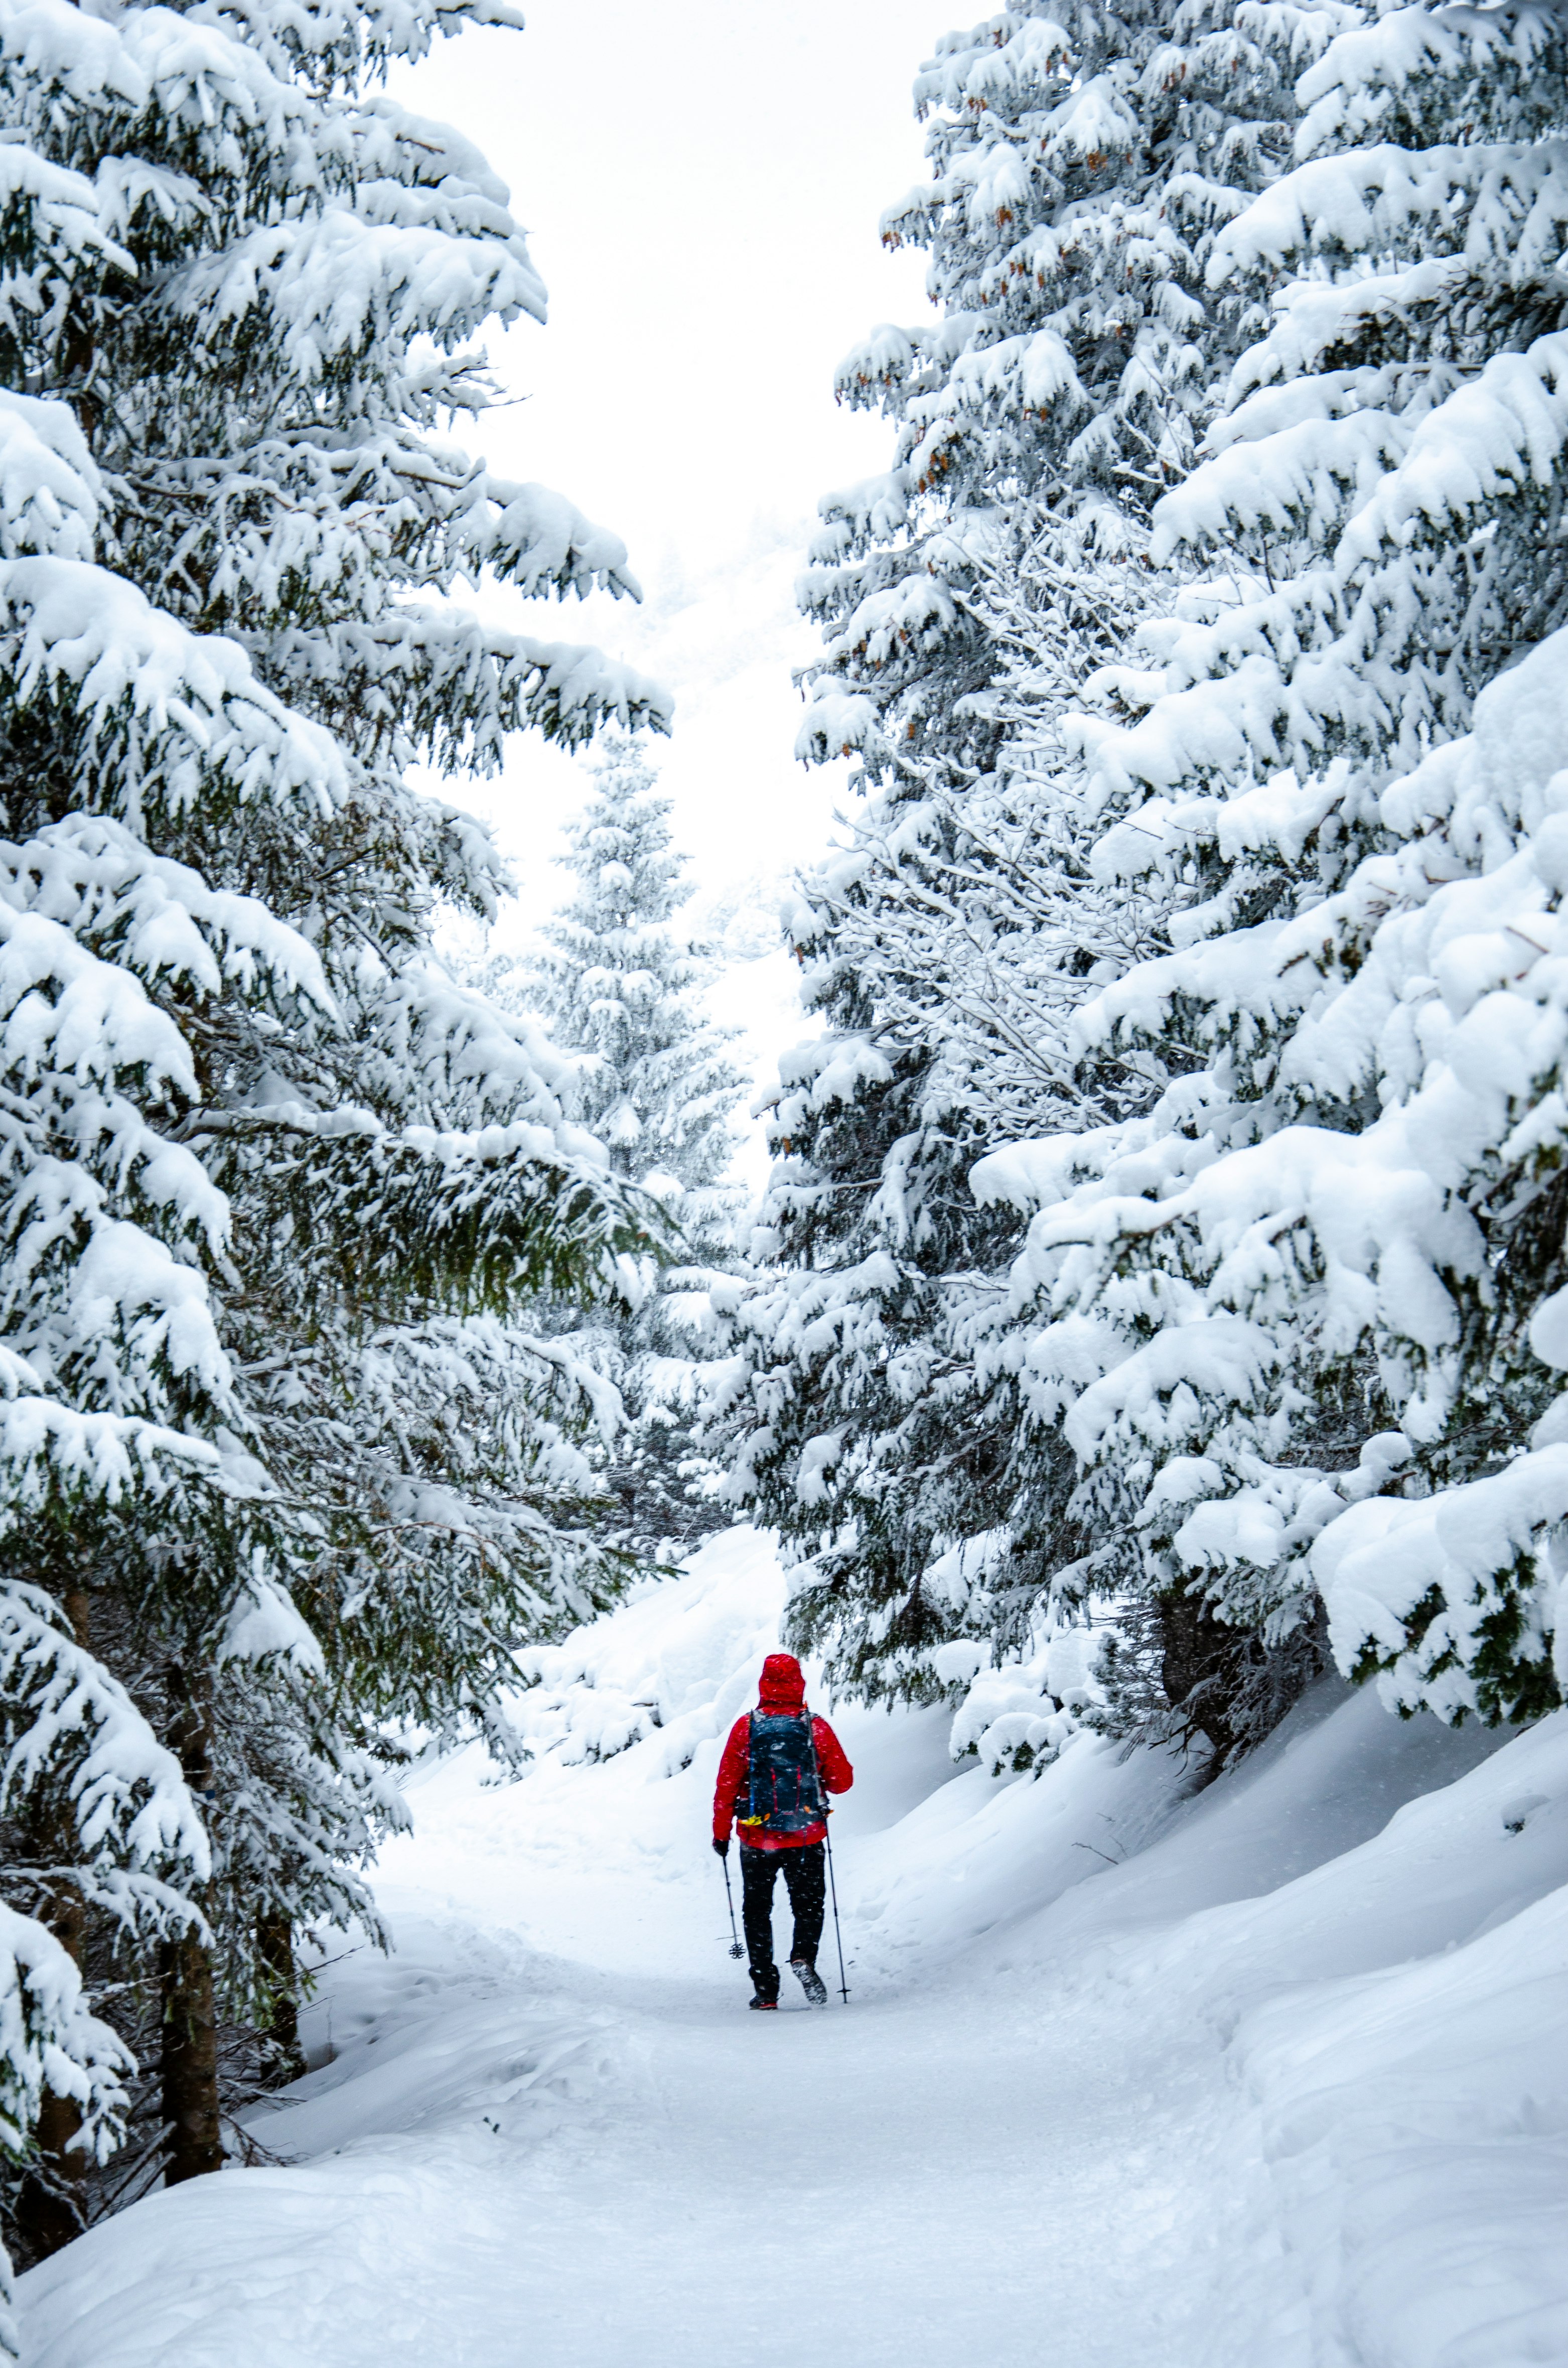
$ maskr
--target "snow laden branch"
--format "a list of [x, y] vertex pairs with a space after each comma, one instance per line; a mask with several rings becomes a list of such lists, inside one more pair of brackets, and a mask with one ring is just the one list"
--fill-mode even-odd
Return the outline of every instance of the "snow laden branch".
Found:
[[176, 816], [210, 791], [237, 803], [302, 801], [323, 814], [347, 800], [349, 773], [330, 734], [291, 712], [256, 680], [245, 653], [226, 640], [191, 633], [125, 580], [88, 563], [51, 558], [21, 558], [0, 565], [0, 691], [21, 716], [42, 704], [64, 736], [81, 792], [137, 827], [153, 812]]
[[[22, 2160], [45, 2093], [68, 2099], [79, 2114], [79, 2156], [87, 2160], [107, 2158], [120, 2136], [131, 2104], [127, 2082], [136, 2065], [121, 2039], [88, 2009], [80, 1972], [66, 1951], [37, 1920], [0, 1905], [0, 2149], [14, 2164]], [[9, 2263], [0, 2259], [0, 2351], [12, 2358], [21, 2357], [15, 2322], [6, 2307], [12, 2298]]]
[[[1346, 1513], [1317, 1543], [1311, 1559], [1328, 1609], [1331, 1640], [1341, 1665], [1360, 1678], [1374, 1675], [1385, 1702], [1406, 1713], [1427, 1706], [1452, 1721], [1475, 1711], [1489, 1721], [1526, 1718], [1558, 1706], [1568, 1688], [1568, 1581], [1563, 1547], [1568, 1512], [1568, 1446], [1557, 1444], [1523, 1455], [1501, 1474], [1414, 1502], [1379, 1497]], [[1533, 1683], [1520, 1687], [1520, 1665], [1533, 1673]]]
[[75, 1830], [74, 1864], [25, 1872], [24, 1881], [44, 1896], [62, 1884], [74, 1887], [128, 1929], [165, 1930], [199, 1922], [199, 1914], [172, 1884], [200, 1884], [211, 1872], [209, 1841], [176, 1759], [160, 1744], [121, 1685], [60, 1628], [51, 1598], [38, 1590], [12, 1587], [0, 1602], [0, 1809], [9, 1813], [50, 1787], [62, 1792]]
[[[425, 611], [402, 607], [369, 625], [347, 620], [330, 632], [331, 672], [322, 679], [320, 635], [300, 647], [299, 695], [335, 728], [351, 722], [377, 751], [411, 762], [417, 754], [450, 770], [461, 766], [486, 774], [498, 768], [507, 734], [531, 728], [571, 749], [582, 746], [604, 724], [667, 730], [672, 708], [663, 688], [594, 649], [499, 630], [449, 609]], [[278, 654], [286, 673], [293, 670], [288, 646]]]
[[[91, 2013], [78, 1963], [47, 1924], [62, 1918], [68, 1931], [84, 1907], [99, 1917], [124, 1942], [207, 1930], [189, 1894], [211, 1871], [209, 1839], [177, 1761], [158, 1741], [126, 1691], [62, 1625], [55, 1602], [40, 1589], [8, 1583], [0, 1593], [0, 1799], [14, 1847], [6, 1871], [8, 1903], [0, 1912], [0, 2151], [20, 2169], [47, 2093], [69, 2111], [76, 2169], [106, 2162], [124, 2135], [135, 2059], [118, 2034]], [[15, 2326], [0, 2308], [0, 2348], [17, 2357]], [[0, 2303], [11, 2299], [7, 2263]], [[34, 1844], [17, 1851], [19, 1836]]]
[[0, 1507], [0, 1540], [25, 1542], [43, 1520], [64, 1522], [83, 1504], [114, 1507], [138, 1500], [165, 1503], [172, 1516], [187, 1516], [228, 1485], [224, 1459], [216, 1445], [183, 1431], [136, 1418], [81, 1410], [45, 1392], [40, 1373], [7, 1350], [0, 1352], [0, 1471], [4, 1475], [4, 1496]]
[[459, 1133], [415, 1126], [389, 1132], [368, 1111], [344, 1109], [322, 1119], [303, 1110], [194, 1113], [185, 1125], [188, 1135], [231, 1147], [218, 1172], [238, 1195], [255, 1168], [245, 1152], [265, 1157], [267, 1196], [292, 1241], [295, 1284], [301, 1292], [383, 1309], [446, 1303], [453, 1294], [464, 1308], [510, 1312], [532, 1295], [588, 1296], [616, 1287], [616, 1259], [664, 1236], [657, 1203], [597, 1167], [565, 1156], [554, 1134], [528, 1121]]

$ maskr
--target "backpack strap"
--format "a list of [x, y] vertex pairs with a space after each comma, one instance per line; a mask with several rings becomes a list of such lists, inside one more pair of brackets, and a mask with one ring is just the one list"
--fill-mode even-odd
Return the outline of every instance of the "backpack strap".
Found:
[[747, 1729], [746, 1814], [736, 1817], [737, 1825], [743, 1827], [757, 1827], [764, 1821], [756, 1806], [756, 1762], [755, 1729], [756, 1713], [748, 1713]]

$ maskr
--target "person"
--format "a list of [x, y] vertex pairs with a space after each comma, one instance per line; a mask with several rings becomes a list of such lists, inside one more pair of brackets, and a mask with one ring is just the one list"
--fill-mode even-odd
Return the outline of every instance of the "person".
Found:
[[772, 1946], [772, 1906], [776, 1877], [782, 1872], [794, 1919], [790, 1965], [812, 2006], [825, 2006], [827, 1994], [815, 1963], [824, 1921], [827, 1793], [845, 1793], [853, 1783], [853, 1770], [827, 1721], [805, 1710], [805, 1681], [798, 1660], [788, 1653], [767, 1655], [760, 1677], [758, 1708], [735, 1721], [721, 1759], [713, 1804], [713, 1850], [727, 1858], [733, 1824], [739, 1825], [744, 1925], [754, 1990], [752, 2010], [777, 2010], [780, 1978]]

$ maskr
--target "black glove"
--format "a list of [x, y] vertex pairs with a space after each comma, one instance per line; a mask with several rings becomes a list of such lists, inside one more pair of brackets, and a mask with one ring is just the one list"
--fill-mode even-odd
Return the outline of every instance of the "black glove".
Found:
[[722, 1860], [727, 1860], [730, 1844], [728, 1837], [722, 1839], [715, 1837], [712, 1843], [713, 1851]]

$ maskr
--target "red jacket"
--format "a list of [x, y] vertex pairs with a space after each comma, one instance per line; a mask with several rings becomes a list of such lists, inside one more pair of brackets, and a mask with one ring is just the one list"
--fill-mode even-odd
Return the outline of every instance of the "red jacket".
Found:
[[[716, 1840], [727, 1841], [732, 1834], [735, 1804], [746, 1788], [749, 1770], [749, 1713], [737, 1720], [730, 1732], [720, 1764], [714, 1797], [713, 1831]], [[804, 1679], [798, 1662], [791, 1655], [773, 1654], [766, 1659], [759, 1689], [759, 1709], [769, 1713], [800, 1714], [804, 1709]], [[831, 1728], [822, 1717], [812, 1714], [812, 1734], [824, 1784], [828, 1793], [842, 1793], [852, 1787], [853, 1770]], [[798, 1834], [743, 1836], [743, 1846], [775, 1850], [809, 1846], [823, 1840], [828, 1828], [821, 1819]]]

